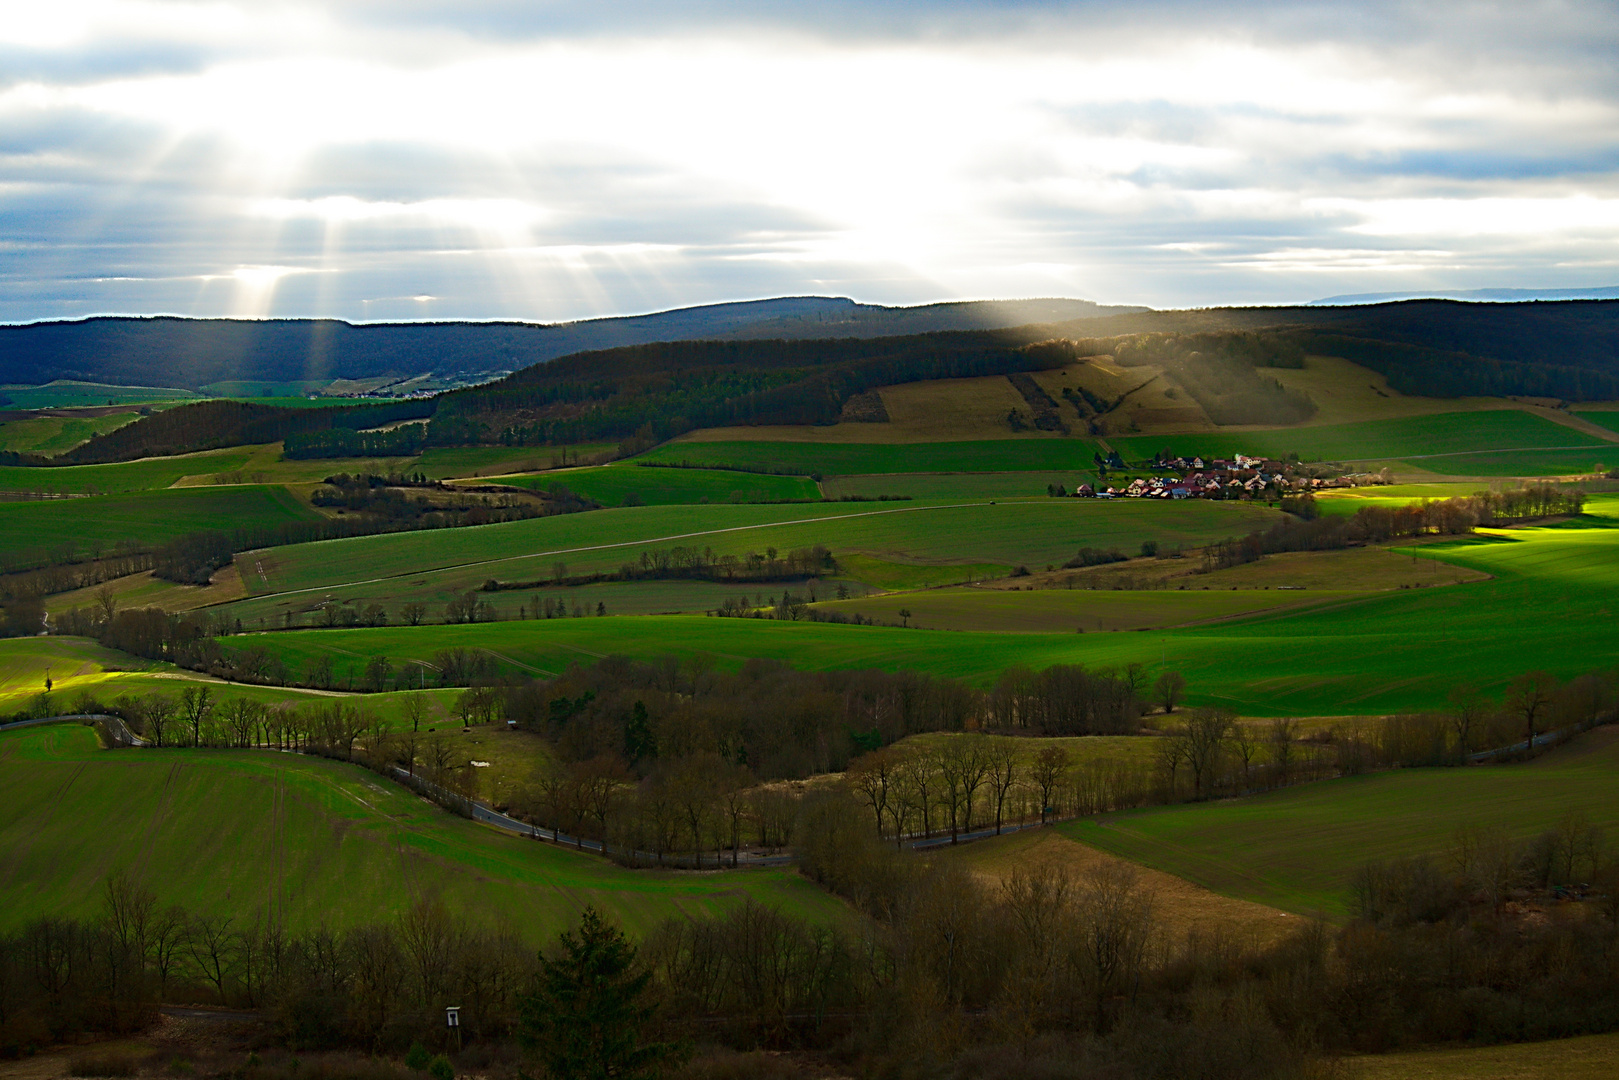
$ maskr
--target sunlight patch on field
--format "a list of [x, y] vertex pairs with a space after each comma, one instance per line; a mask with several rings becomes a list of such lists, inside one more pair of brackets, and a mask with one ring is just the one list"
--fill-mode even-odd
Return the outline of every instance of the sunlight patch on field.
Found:
[[[1293, 914], [1247, 900], [1225, 896], [1165, 872], [1129, 863], [1138, 872], [1138, 886], [1152, 895], [1154, 920], [1163, 945], [1174, 946], [1195, 933], [1207, 942], [1211, 937], [1239, 946], [1258, 948], [1273, 944], [1302, 927], [1304, 921]], [[1018, 871], [1028, 872], [1044, 866], [1067, 870], [1078, 883], [1108, 865], [1127, 861], [1067, 837], [1052, 827], [975, 842], [957, 850], [949, 850], [941, 857], [959, 862], [988, 884], [997, 887]]]

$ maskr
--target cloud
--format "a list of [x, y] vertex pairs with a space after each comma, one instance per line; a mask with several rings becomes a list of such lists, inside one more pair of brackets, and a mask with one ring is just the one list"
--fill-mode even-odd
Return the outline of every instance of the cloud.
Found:
[[557, 319], [783, 293], [843, 293], [882, 302], [1056, 293], [1164, 305], [1273, 301], [1416, 287], [1603, 285], [1614, 279], [1619, 199], [1619, 24], [1612, 4], [950, 3], [511, 3], [60, 0], [0, 27], [0, 319], [21, 320], [97, 311]]

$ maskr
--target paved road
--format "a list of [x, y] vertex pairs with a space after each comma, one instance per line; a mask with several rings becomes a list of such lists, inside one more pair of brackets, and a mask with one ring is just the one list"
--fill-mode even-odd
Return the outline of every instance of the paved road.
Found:
[[[600, 854], [611, 854], [609, 850], [599, 841], [544, 829], [502, 813], [485, 804], [449, 793], [440, 787], [395, 766], [391, 772], [407, 788], [428, 790], [446, 799], [456, 800], [469, 809], [472, 819], [517, 835]], [[759, 867], [788, 865], [792, 860], [790, 855], [763, 855], [744, 851], [738, 853], [737, 866]], [[637, 859], [654, 864], [658, 856], [649, 852], [634, 852]], [[687, 861], [682, 857], [673, 859], [672, 865], [681, 866]], [[721, 860], [729, 867], [729, 856]], [[710, 865], [705, 858], [704, 867]]]
[[8, 730], [65, 722], [87, 723], [100, 721], [113, 730], [115, 737], [120, 736], [128, 745], [143, 746], [147, 743], [131, 731], [120, 717], [102, 714], [68, 714], [0, 724], [0, 732]]

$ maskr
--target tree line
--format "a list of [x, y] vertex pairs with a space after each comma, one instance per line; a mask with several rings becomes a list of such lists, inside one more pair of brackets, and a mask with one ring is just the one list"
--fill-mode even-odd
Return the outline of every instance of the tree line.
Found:
[[[1493, 829], [1464, 829], [1442, 858], [1367, 866], [1346, 883], [1355, 916], [1341, 928], [1301, 918], [1295, 931], [1263, 944], [1200, 928], [1171, 932], [1159, 896], [1129, 865], [1110, 861], [1082, 870], [1047, 861], [988, 879], [952, 861], [897, 852], [872, 837], [855, 802], [826, 791], [805, 800], [796, 833], [803, 872], [851, 902], [854, 918], [818, 923], [748, 900], [716, 915], [668, 918], [634, 943], [592, 909], [538, 953], [511, 932], [459, 916], [428, 896], [411, 899], [396, 916], [349, 928], [288, 929], [264, 909], [198, 913], [165, 903], [143, 883], [120, 870], [104, 881], [91, 917], [37, 919], [0, 938], [0, 1046], [18, 1048], [89, 1031], [138, 1031], [162, 999], [207, 1002], [261, 1010], [275, 1041], [300, 1052], [347, 1046], [427, 1064], [427, 1053], [446, 1052], [458, 1072], [523, 1060], [540, 1075], [747, 1075], [748, 1051], [808, 1051], [848, 1072], [877, 1075], [942, 1074], [987, 1080], [1025, 1076], [1261, 1080], [1335, 1075], [1323, 1056], [1445, 1043], [1494, 1043], [1598, 1033], [1619, 1027], [1619, 865], [1610, 846], [1577, 810], [1527, 842]], [[463, 1046], [451, 1047], [441, 1008], [461, 1005]], [[767, 1075], [803, 1076], [779, 1061]]]
[[121, 428], [99, 435], [51, 460], [54, 466], [124, 461], [148, 456], [171, 455], [234, 446], [277, 442], [297, 434], [325, 430], [339, 425], [363, 428], [431, 416], [435, 406], [430, 398], [366, 405], [304, 408], [267, 405], [227, 399], [211, 399], [151, 413]]
[[636, 562], [625, 562], [615, 571], [569, 575], [565, 562], [554, 564], [549, 578], [505, 582], [490, 578], [483, 584], [482, 591], [488, 592], [556, 587], [572, 587], [608, 582], [648, 580], [699, 580], [721, 582], [768, 582], [819, 578], [837, 571], [837, 563], [831, 551], [822, 544], [782, 552], [774, 547], [740, 556], [732, 554], [717, 555], [712, 548], [677, 545], [668, 549], [644, 550]]
[[[747, 424], [835, 424], [847, 400], [879, 386], [943, 378], [981, 377], [1062, 366], [1078, 356], [1066, 341], [1027, 344], [1018, 335], [987, 331], [932, 334], [892, 338], [795, 341], [715, 341], [658, 343], [579, 354], [519, 371], [498, 382], [442, 396], [428, 434], [433, 443], [496, 442], [505, 445], [561, 444], [637, 437], [643, 431], [659, 442], [693, 428]], [[553, 387], [583, 383], [599, 387], [601, 395], [585, 405], [555, 400]]]

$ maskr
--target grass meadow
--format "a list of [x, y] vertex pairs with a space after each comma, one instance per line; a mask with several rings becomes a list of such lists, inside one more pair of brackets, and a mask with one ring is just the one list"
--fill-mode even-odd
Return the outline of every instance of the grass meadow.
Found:
[[[1605, 453], [1619, 461], [1619, 446], [1520, 410], [1502, 409], [1375, 420], [1337, 425], [1171, 436], [1127, 436], [1110, 440], [1128, 460], [1143, 459], [1166, 447], [1183, 456], [1229, 457], [1238, 452], [1283, 457], [1296, 451], [1304, 460], [1382, 461], [1422, 458], [1425, 469], [1468, 475], [1489, 470], [1474, 469], [1475, 459], [1500, 458], [1501, 475], [1543, 472], [1535, 456], [1496, 452], [1520, 448], [1592, 446], [1592, 451], [1580, 451], [1585, 465]], [[1447, 461], [1466, 462], [1467, 469], [1449, 467]], [[1429, 459], [1441, 454], [1467, 457]]]
[[1608, 1080], [1619, 1073], [1619, 1032], [1555, 1040], [1479, 1047], [1461, 1047], [1403, 1052], [1350, 1058], [1343, 1061], [1344, 1073], [1348, 1080]]
[[131, 493], [169, 488], [183, 476], [243, 469], [252, 458], [253, 446], [109, 464], [50, 467], [0, 466], [0, 488], [14, 491], [64, 493]]
[[605, 506], [686, 504], [821, 499], [821, 491], [809, 478], [708, 469], [649, 468], [630, 465], [610, 465], [519, 476], [501, 476], [500, 483], [543, 491], [558, 483]]
[[1609, 409], [1605, 410], [1574, 410], [1574, 415], [1583, 420], [1615, 432], [1619, 434], [1619, 409]]
[[8, 408], [24, 410], [36, 409], [174, 402], [199, 399], [203, 396], [187, 390], [172, 388], [127, 386], [61, 380], [38, 386], [0, 385], [0, 396], [9, 399]]
[[266, 581], [248, 586], [258, 592], [342, 584], [359, 578], [421, 574], [436, 568], [489, 563], [478, 580], [550, 573], [551, 561], [562, 557], [575, 572], [613, 568], [637, 556], [640, 545], [697, 544], [723, 554], [826, 544], [835, 554], [857, 553], [921, 563], [1042, 564], [1066, 561], [1082, 546], [1139, 548], [1141, 540], [1155, 539], [1164, 545], [1199, 543], [1241, 534], [1276, 520], [1279, 512], [1251, 504], [1186, 501], [1167, 505], [1046, 499], [1006, 504], [813, 504], [709, 506], [697, 517], [686, 507], [625, 508], [472, 528], [383, 535], [277, 548], [264, 560], [275, 564]]
[[0, 450], [40, 454], [48, 456], [64, 452], [98, 435], [114, 430], [136, 419], [139, 415], [132, 411], [87, 417], [37, 416], [0, 423]]
[[1334, 602], [1355, 595], [1346, 591], [1200, 590], [1158, 590], [1137, 592], [1079, 589], [1050, 589], [1021, 592], [1001, 589], [953, 588], [906, 594], [881, 595], [822, 604], [827, 610], [859, 613], [882, 622], [902, 623], [901, 610], [909, 611], [909, 624], [932, 629], [1020, 633], [1046, 633], [1135, 630], [1213, 621], [1267, 611]]
[[887, 495], [904, 495], [923, 500], [1047, 498], [1047, 485], [1059, 484], [1071, 492], [1081, 482], [1094, 482], [1084, 474], [1071, 472], [944, 473], [882, 474], [829, 477], [821, 485], [828, 497], [835, 498], [848, 495], [872, 498]]
[[850, 475], [946, 472], [1007, 472], [1094, 469], [1095, 441], [1080, 439], [993, 440], [900, 444], [761, 442], [706, 442], [684, 441], [665, 444], [641, 456], [642, 460], [784, 470], [799, 474]]
[[43, 548], [66, 547], [84, 552], [113, 549], [122, 539], [137, 538], [144, 543], [159, 542], [192, 532], [318, 520], [320, 515], [281, 486], [248, 486], [181, 489], [43, 501], [0, 503], [0, 555], [15, 556]]
[[1392, 771], [1302, 785], [1258, 796], [1119, 813], [1065, 823], [1058, 829], [1073, 839], [1202, 885], [1217, 892], [1304, 914], [1321, 913], [1337, 918], [1348, 914], [1348, 884], [1354, 870], [1369, 861], [1445, 852], [1462, 826], [1500, 826], [1518, 837], [1529, 837], [1556, 825], [1569, 811], [1579, 811], [1611, 833], [1619, 824], [1619, 789], [1612, 781], [1619, 764], [1619, 730], [1599, 729], [1528, 764]]
[[[434, 651], [449, 646], [485, 648], [532, 667], [555, 671], [568, 663], [614, 653], [644, 658], [705, 652], [731, 667], [752, 656], [776, 658], [808, 668], [917, 669], [988, 684], [1007, 666], [1073, 663], [1113, 666], [1134, 662], [1180, 670], [1188, 677], [1190, 702], [1227, 705], [1249, 715], [1347, 715], [1442, 708], [1451, 689], [1464, 679], [1496, 693], [1518, 672], [1541, 667], [1565, 678], [1612, 664], [1619, 641], [1613, 616], [1619, 608], [1619, 496], [1596, 496], [1584, 517], [1549, 526], [1504, 530], [1408, 549], [1413, 558], [1432, 558], [1491, 575], [1489, 579], [1450, 586], [1373, 592], [1296, 611], [1265, 612], [1212, 624], [1142, 632], [1014, 634], [667, 616], [275, 633], [255, 640], [285, 655], [295, 671], [324, 648], [355, 665], [374, 654], [430, 660]], [[1139, 594], [1142, 603], [1156, 602], [1162, 591]]]
[[[1013, 503], [709, 505], [698, 515], [687, 506], [624, 508], [464, 529], [386, 535], [284, 547], [237, 557], [249, 593], [263, 598], [244, 601], [232, 609], [246, 622], [304, 611], [326, 600], [382, 603], [390, 608], [415, 600], [438, 610], [454, 594], [478, 587], [486, 580], [521, 581], [548, 577], [559, 561], [573, 574], [613, 570], [646, 550], [688, 545], [740, 556], [774, 547], [781, 551], [824, 543], [844, 565], [843, 575], [878, 589], [975, 581], [1023, 563], [1035, 568], [1062, 564], [1084, 546], [1138, 549], [1143, 540], [1188, 545], [1245, 533], [1276, 519], [1277, 512], [1261, 506], [1189, 501], [1168, 505], [1044, 499]], [[488, 598], [514, 612], [519, 600], [508, 593]]]
[[91, 730], [72, 724], [0, 734], [0, 780], [10, 796], [0, 803], [0, 865], [6, 866], [6, 903], [0, 913], [0, 930], [11, 931], [40, 916], [90, 917], [97, 907], [101, 879], [119, 867], [150, 883], [162, 904], [178, 903], [197, 911], [235, 911], [240, 919], [275, 917], [292, 931], [390, 920], [419, 897], [440, 897], [472, 924], [511, 926], [532, 943], [547, 940], [576, 920], [583, 905], [593, 904], [639, 935], [669, 917], [715, 913], [750, 897], [819, 922], [842, 918], [841, 904], [789, 870], [764, 870], [691, 874], [623, 870], [598, 858], [511, 836], [453, 816], [354, 765], [265, 751], [101, 750]]

